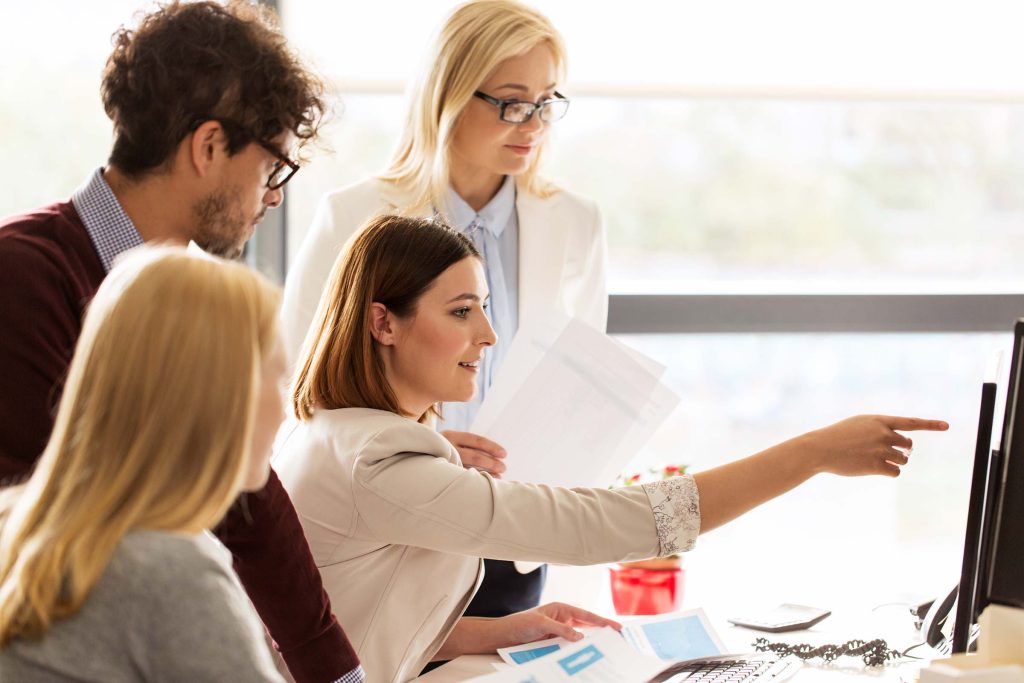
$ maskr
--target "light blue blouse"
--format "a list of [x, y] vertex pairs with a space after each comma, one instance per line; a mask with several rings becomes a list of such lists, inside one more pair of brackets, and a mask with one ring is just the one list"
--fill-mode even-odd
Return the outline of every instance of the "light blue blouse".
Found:
[[479, 383], [477, 394], [472, 401], [465, 403], [445, 403], [442, 408], [444, 419], [438, 424], [441, 430], [468, 431], [501, 364], [510, 343], [518, 328], [518, 302], [519, 236], [515, 182], [511, 176], [506, 176], [504, 183], [489, 203], [477, 213], [450, 187], [440, 211], [448, 223], [471, 239], [484, 258], [487, 281], [491, 296], [488, 313], [498, 339], [497, 343], [485, 351], [478, 379]]

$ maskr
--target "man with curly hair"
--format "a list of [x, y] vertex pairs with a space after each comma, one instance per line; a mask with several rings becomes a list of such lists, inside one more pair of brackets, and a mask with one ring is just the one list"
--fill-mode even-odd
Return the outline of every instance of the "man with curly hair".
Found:
[[[267, 210], [282, 203], [282, 187], [298, 169], [294, 151], [315, 137], [323, 114], [322, 87], [291, 52], [268, 12], [244, 3], [174, 2], [142, 17], [135, 30], [119, 29], [103, 75], [101, 99], [114, 127], [114, 142], [107, 165], [98, 169], [71, 198], [0, 222], [0, 478], [9, 484], [28, 473], [47, 443], [65, 374], [81, 328], [82, 313], [119, 253], [145, 242], [196, 243], [208, 252], [230, 258], [238, 257]], [[292, 504], [273, 471], [266, 488], [235, 507], [216, 532], [233, 554], [235, 569], [292, 674], [298, 683], [357, 682], [363, 677], [357, 657], [333, 614]]]

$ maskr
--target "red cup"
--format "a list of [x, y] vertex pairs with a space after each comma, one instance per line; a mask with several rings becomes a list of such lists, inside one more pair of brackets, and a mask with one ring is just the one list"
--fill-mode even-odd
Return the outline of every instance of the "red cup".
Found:
[[650, 615], [666, 613], [678, 610], [682, 604], [684, 569], [680, 568], [657, 569], [621, 565], [610, 567], [612, 599], [617, 615]]

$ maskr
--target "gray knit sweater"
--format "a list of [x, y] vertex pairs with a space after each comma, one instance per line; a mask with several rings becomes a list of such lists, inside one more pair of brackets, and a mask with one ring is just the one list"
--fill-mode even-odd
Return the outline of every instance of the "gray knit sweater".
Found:
[[121, 541], [106, 571], [77, 615], [56, 623], [41, 641], [16, 640], [0, 651], [0, 683], [51, 683], [61, 681], [117, 683], [124, 682], [281, 682], [264, 640], [262, 626], [230, 566], [230, 555], [211, 538], [153, 531], [132, 531]]

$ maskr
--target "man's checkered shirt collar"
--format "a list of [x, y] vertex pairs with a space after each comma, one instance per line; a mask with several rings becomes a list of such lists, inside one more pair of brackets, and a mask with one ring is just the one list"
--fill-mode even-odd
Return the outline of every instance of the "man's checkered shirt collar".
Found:
[[103, 177], [103, 168], [98, 168], [88, 181], [72, 195], [72, 202], [84, 225], [97, 251], [105, 271], [109, 271], [116, 257], [125, 251], [143, 244], [142, 238]]

